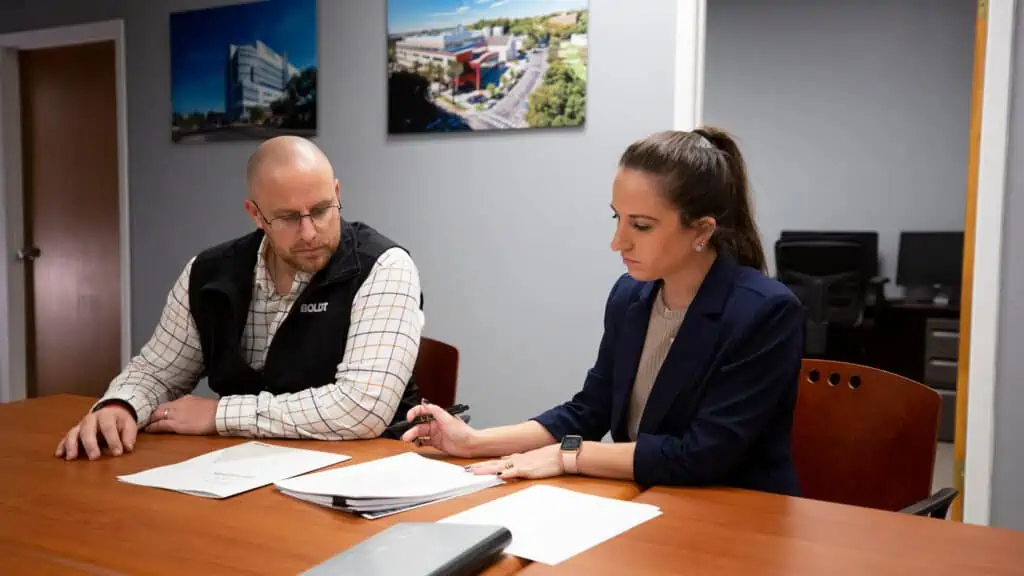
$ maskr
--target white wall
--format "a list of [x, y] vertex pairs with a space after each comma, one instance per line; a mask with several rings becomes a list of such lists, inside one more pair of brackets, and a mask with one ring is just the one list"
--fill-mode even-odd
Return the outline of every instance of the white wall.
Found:
[[705, 120], [734, 131], [748, 160], [758, 218], [772, 270], [774, 266], [773, 244], [782, 229], [878, 229], [883, 274], [895, 282], [900, 230], [963, 229], [976, 0], [773, 0], [765, 3], [746, 0], [713, 0], [708, 3], [706, 62]]
[[[996, 377], [993, 393], [983, 395], [991, 404], [976, 414], [993, 417], [991, 431], [994, 443], [990, 457], [979, 453], [979, 460], [990, 463], [992, 468], [990, 511], [992, 525], [1024, 531], [1024, 442], [1024, 420], [1020, 417], [1024, 411], [1024, 358], [1020, 353], [1024, 332], [1024, 258], [1020, 248], [1024, 242], [1024, 232], [1016, 223], [1024, 222], [1024, 165], [1019, 160], [1024, 154], [1024, 14], [1018, 2], [1015, 20], [1015, 36], [1013, 40], [1013, 65], [1010, 89], [1009, 145], [1006, 156], [1006, 175], [1001, 258], [1001, 285], [998, 312], [998, 332]], [[975, 397], [975, 385], [972, 379], [971, 396]]]
[[[618, 156], [631, 140], [673, 126], [676, 0], [590, 0], [588, 111], [586, 129], [395, 138], [386, 139], [385, 0], [333, 0], [320, 3], [319, 143], [333, 161], [340, 179], [347, 218], [366, 220], [409, 248], [419, 266], [425, 290], [427, 335], [448, 341], [462, 349], [459, 399], [473, 406], [473, 424], [487, 425], [525, 419], [578, 391], [594, 358], [601, 333], [604, 301], [622, 265], [608, 246], [614, 228], [607, 202]], [[172, 145], [169, 134], [169, 11], [232, 3], [214, 0], [97, 0], [90, 3], [37, 0], [0, 5], [0, 33], [124, 17], [126, 27], [132, 247], [132, 330], [136, 350], [150, 336], [172, 282], [188, 258], [202, 248], [250, 229], [242, 207], [245, 161], [258, 143], [234, 142], [192, 146]]]
[[338, 101], [330, 129], [320, 140], [339, 166], [346, 209], [393, 234], [410, 248], [423, 276], [427, 322], [424, 333], [454, 343], [462, 352], [459, 399], [473, 406], [473, 424], [487, 425], [519, 421], [566, 399], [579, 388], [595, 356], [601, 333], [604, 302], [622, 264], [609, 247], [613, 227], [608, 202], [618, 156], [631, 140], [673, 125], [675, 0], [590, 0], [588, 115], [585, 130], [385, 139], [384, 132], [384, 49], [365, 49], [380, 44], [380, 30], [372, 24], [385, 20], [384, 1], [321, 4], [324, 21], [335, 22], [334, 33], [324, 39], [324, 50], [341, 55], [337, 75], [322, 86], [323, 102]]

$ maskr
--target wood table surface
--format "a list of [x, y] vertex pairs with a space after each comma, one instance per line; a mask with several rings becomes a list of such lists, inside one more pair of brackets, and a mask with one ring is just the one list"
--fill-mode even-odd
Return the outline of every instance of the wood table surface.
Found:
[[681, 574], [821, 576], [905, 575], [939, 576], [1024, 575], [1024, 533], [878, 510], [736, 489], [686, 489], [657, 487], [645, 491], [633, 500], [660, 507], [662, 515], [555, 566], [534, 563], [521, 572], [525, 576], [565, 574], [611, 575], [636, 574], [651, 575]]
[[[62, 395], [0, 405], [0, 574], [52, 574], [297, 574], [397, 522], [437, 520], [516, 491], [537, 482], [618, 499], [631, 499], [640, 493], [634, 483], [575, 477], [565, 477], [539, 481], [518, 481], [373, 521], [290, 498], [269, 486], [225, 499], [210, 499], [120, 482], [115, 477], [177, 462], [248, 440], [233, 438], [140, 434], [133, 452], [117, 458], [104, 455], [101, 459], [68, 461], [53, 456], [59, 438], [88, 410], [93, 399]], [[352, 455], [342, 466], [409, 451], [411, 446], [397, 441], [379, 439], [347, 442], [269, 441], [274, 444]], [[511, 574], [524, 568], [528, 562], [506, 555], [486, 573]]]

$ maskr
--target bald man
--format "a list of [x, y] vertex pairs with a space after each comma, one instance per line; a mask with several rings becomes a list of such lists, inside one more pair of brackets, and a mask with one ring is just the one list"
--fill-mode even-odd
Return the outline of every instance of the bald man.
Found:
[[[407, 251], [365, 224], [342, 219], [339, 183], [326, 156], [309, 140], [287, 136], [264, 141], [250, 159], [246, 174], [246, 210], [257, 229], [252, 233], [208, 249], [189, 261], [171, 291], [154, 335], [89, 412], [59, 442], [55, 455], [67, 459], [100, 457], [104, 451], [115, 456], [134, 450], [137, 430], [182, 434], [341, 440], [379, 437], [418, 401], [417, 389], [411, 378], [424, 322], [418, 271]], [[190, 394], [203, 376], [220, 398], [206, 398]]]

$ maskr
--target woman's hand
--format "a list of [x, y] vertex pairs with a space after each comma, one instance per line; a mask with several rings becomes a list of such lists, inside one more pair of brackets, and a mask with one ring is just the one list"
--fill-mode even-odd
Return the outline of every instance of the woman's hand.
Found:
[[452, 456], [459, 457], [471, 457], [474, 444], [478, 432], [462, 420], [452, 415], [437, 405], [425, 403], [414, 407], [407, 414], [407, 420], [411, 421], [420, 416], [432, 416], [434, 420], [424, 423], [410, 427], [402, 436], [400, 440], [414, 443], [418, 446], [430, 446]]
[[504, 479], [513, 478], [539, 479], [563, 475], [565, 472], [559, 444], [552, 444], [531, 451], [504, 456], [499, 460], [493, 460], [479, 463], [468, 466], [467, 470], [482, 475], [488, 474], [497, 475]]

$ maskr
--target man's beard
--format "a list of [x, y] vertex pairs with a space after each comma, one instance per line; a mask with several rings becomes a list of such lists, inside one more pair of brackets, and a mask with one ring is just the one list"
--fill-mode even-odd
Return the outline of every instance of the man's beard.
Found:
[[[317, 247], [315, 252], [298, 253], [294, 253], [290, 250], [279, 250], [276, 245], [271, 247], [281, 260], [292, 269], [310, 274], [315, 274], [325, 266], [337, 248], [337, 243], [333, 243], [328, 242]], [[315, 255], [315, 259], [311, 257]]]

